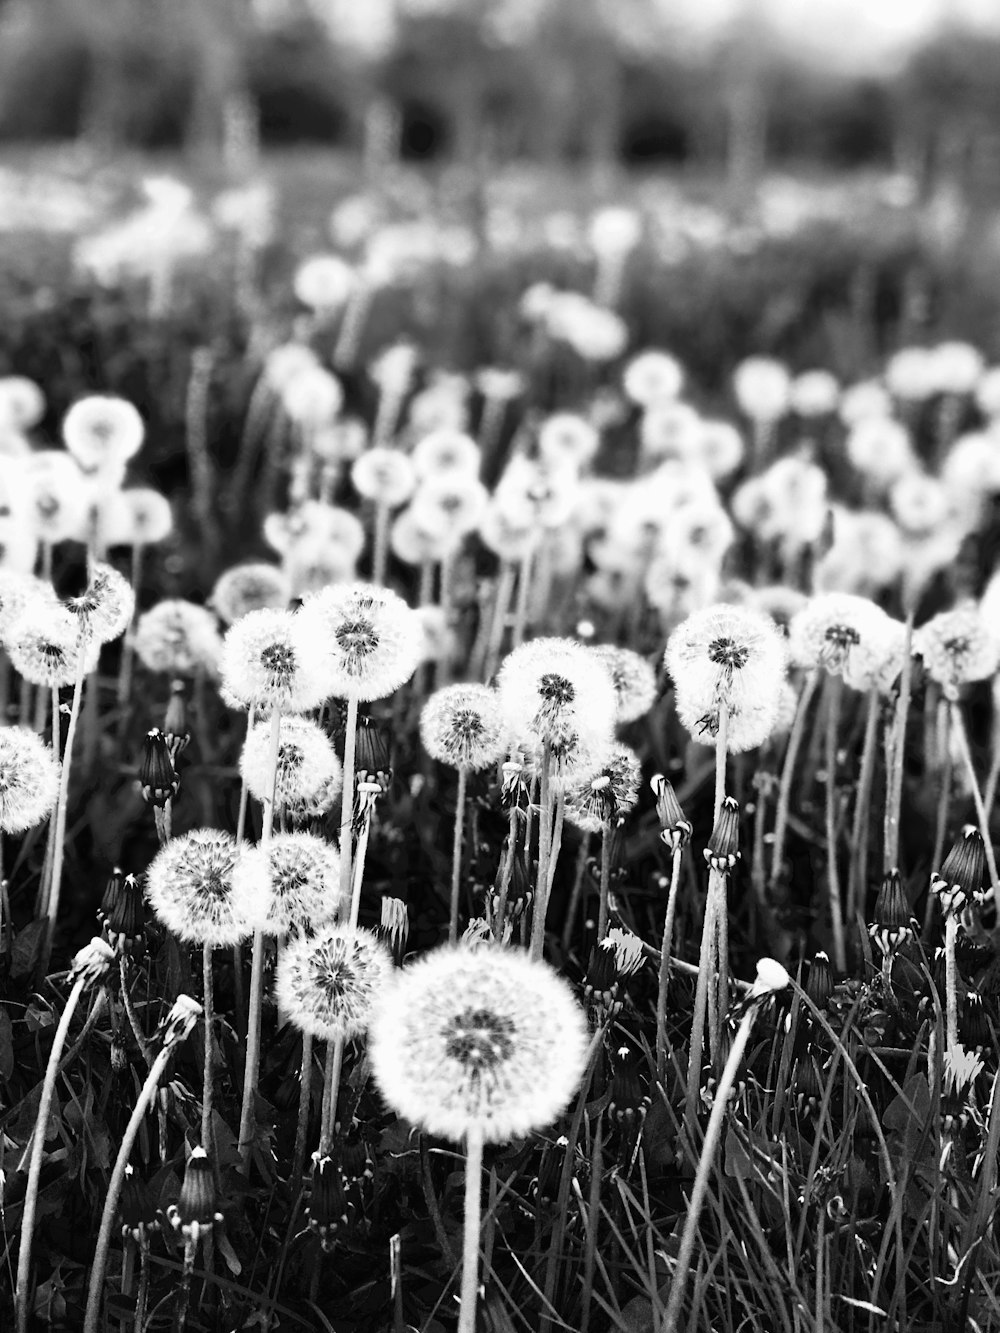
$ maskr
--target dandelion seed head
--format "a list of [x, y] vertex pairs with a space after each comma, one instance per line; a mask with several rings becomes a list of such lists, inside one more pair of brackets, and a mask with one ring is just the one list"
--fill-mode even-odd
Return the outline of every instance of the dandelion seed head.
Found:
[[59, 688], [75, 683], [82, 655], [84, 675], [96, 668], [100, 646], [97, 642], [81, 642], [77, 620], [62, 604], [56, 602], [50, 605], [34, 605], [11, 619], [5, 638], [5, 646], [15, 668], [27, 680], [36, 685]]
[[69, 453], [59, 450], [34, 451], [25, 459], [25, 475], [33, 523], [38, 537], [51, 544], [79, 537], [84, 531], [90, 505], [86, 480], [77, 463]]
[[505, 749], [507, 729], [496, 692], [487, 686], [475, 684], [458, 684], [439, 688], [424, 704], [420, 718], [421, 743], [431, 757], [454, 767], [477, 771], [498, 762]]
[[738, 365], [733, 375], [733, 389], [740, 408], [747, 417], [763, 423], [774, 423], [788, 411], [791, 382], [789, 373], [783, 364], [775, 360], [762, 357], [749, 357]]
[[730, 477], [742, 464], [746, 450], [743, 437], [735, 426], [725, 421], [700, 419], [698, 429], [698, 442], [696, 455], [713, 479], [717, 481]]
[[913, 634], [913, 650], [921, 656], [928, 674], [940, 684], [947, 698], [955, 699], [962, 684], [991, 677], [1000, 663], [1000, 640], [982, 616], [978, 606], [970, 603], [935, 616]]
[[329, 587], [307, 599], [303, 615], [320, 626], [331, 642], [332, 661], [327, 692], [339, 698], [355, 698], [364, 701], [387, 697], [410, 678], [419, 663], [422, 645], [420, 622], [414, 611], [397, 595], [388, 589], [363, 582], [351, 582]]
[[138, 452], [144, 440], [145, 429], [141, 416], [133, 404], [119, 397], [96, 395], [79, 400], [70, 407], [62, 424], [63, 439], [68, 450], [86, 472], [122, 464]]
[[281, 404], [289, 418], [298, 425], [308, 429], [320, 428], [334, 422], [343, 405], [343, 392], [339, 380], [322, 366], [316, 365], [309, 368], [304, 368], [282, 385], [280, 392]]
[[887, 614], [869, 599], [846, 593], [829, 592], [816, 595], [792, 617], [789, 627], [789, 639], [792, 658], [796, 665], [809, 668], [820, 667], [834, 674], [842, 675], [854, 656], [864, 654], [865, 646], [881, 643], [886, 632]]
[[40, 823], [52, 810], [55, 804], [59, 781], [60, 765], [52, 750], [29, 728], [20, 726], [0, 727], [0, 832], [19, 833]]
[[836, 411], [840, 395], [840, 387], [836, 378], [830, 372], [820, 369], [803, 372], [791, 381], [789, 393], [789, 403], [792, 410], [801, 417], [812, 418], [828, 415]]
[[915, 463], [909, 432], [899, 423], [891, 419], [865, 418], [851, 429], [846, 442], [846, 453], [852, 465], [872, 483], [887, 487], [911, 470]]
[[[284, 715], [281, 719], [275, 789], [275, 805], [302, 816], [324, 813], [315, 805], [335, 800], [342, 784], [342, 769], [331, 742], [321, 727], [310, 719]], [[270, 721], [261, 721], [250, 728], [241, 754], [240, 771], [252, 795], [262, 801], [270, 796], [267, 787], [271, 737]]]
[[369, 1050], [374, 1076], [386, 1102], [398, 1113], [431, 1133], [457, 1142], [470, 1132], [479, 1132], [487, 1142], [504, 1142], [547, 1126], [566, 1105], [578, 1085], [586, 1060], [587, 1032], [585, 1016], [567, 984], [547, 964], [533, 961], [520, 951], [458, 946], [436, 950], [403, 970], [383, 995], [370, 1033]]
[[31, 574], [10, 569], [0, 568], [0, 639], [6, 639], [11, 624], [26, 611], [43, 607], [60, 607], [59, 600], [51, 584]]
[[479, 536], [484, 545], [503, 561], [511, 563], [520, 562], [530, 555], [538, 545], [540, 536], [532, 504], [526, 498], [520, 506], [512, 495], [503, 505], [492, 500], [488, 503], [480, 520]]
[[675, 684], [680, 711], [682, 695], [685, 715], [700, 711], [704, 715], [716, 714], [724, 703], [731, 715], [749, 725], [750, 716], [762, 716], [756, 710], [773, 716], [780, 686], [785, 677], [788, 655], [785, 640], [769, 616], [753, 608], [718, 605], [693, 613], [671, 633], [663, 661]]
[[414, 522], [426, 528], [445, 528], [464, 536], [476, 529], [487, 506], [489, 494], [485, 487], [476, 477], [461, 472], [439, 473], [424, 480], [413, 495], [410, 510]]
[[630, 649], [608, 644], [593, 645], [591, 650], [603, 664], [611, 679], [616, 699], [616, 721], [620, 724], [631, 722], [645, 715], [656, 700], [656, 682], [653, 667], [644, 657]]
[[82, 594], [67, 600], [67, 609], [76, 620], [81, 635], [99, 644], [107, 643], [121, 635], [129, 624], [135, 609], [135, 594], [127, 580], [111, 566], [101, 562], [95, 562], [92, 568], [88, 585]]
[[567, 412], [560, 412], [547, 417], [540, 426], [537, 443], [539, 457], [545, 462], [556, 467], [567, 465], [580, 469], [591, 461], [598, 450], [600, 442], [599, 433], [592, 424], [578, 414]]
[[209, 602], [221, 620], [230, 626], [254, 610], [285, 610], [291, 598], [291, 585], [285, 573], [277, 566], [261, 562], [252, 562], [231, 567], [220, 576], [212, 591]]
[[934, 391], [964, 397], [973, 393], [981, 377], [984, 367], [983, 355], [971, 344], [955, 340], [951, 340], [939, 344], [930, 350], [930, 373]]
[[948, 518], [950, 507], [948, 494], [941, 481], [915, 468], [901, 475], [893, 484], [889, 493], [889, 504], [893, 515], [901, 528], [909, 535], [922, 536], [940, 528]]
[[481, 451], [477, 443], [469, 435], [457, 430], [439, 429], [424, 435], [415, 445], [411, 457], [416, 477], [420, 482], [441, 474], [459, 473], [478, 479], [481, 462]]
[[37, 383], [27, 377], [10, 375], [0, 377], [0, 426], [19, 433], [27, 431], [39, 423], [45, 413], [46, 405], [44, 393]]
[[275, 835], [266, 846], [253, 849], [248, 855], [262, 859], [264, 872], [260, 879], [264, 892], [251, 904], [248, 915], [253, 928], [278, 937], [332, 921], [340, 906], [339, 872], [340, 866], [338, 848], [333, 844], [306, 831]]
[[641, 783], [641, 765], [637, 755], [628, 746], [614, 745], [599, 769], [584, 779], [574, 781], [565, 787], [565, 819], [575, 826], [590, 832], [597, 832], [614, 822], [633, 808], [637, 800]]
[[141, 547], [157, 544], [165, 540], [173, 528], [173, 514], [169, 501], [159, 492], [151, 488], [133, 487], [116, 490], [102, 497], [96, 508], [97, 535], [105, 548], [118, 546]]
[[268, 608], [250, 612], [231, 625], [224, 638], [220, 668], [225, 689], [246, 708], [275, 707], [290, 713], [306, 712], [316, 707], [329, 696], [332, 652], [322, 626], [302, 613]]
[[357, 277], [350, 265], [336, 255], [320, 254], [308, 258], [300, 264], [293, 277], [293, 289], [298, 300], [315, 312], [324, 315], [334, 312], [345, 304], [357, 284]]
[[367, 450], [356, 459], [351, 468], [351, 480], [356, 490], [364, 499], [393, 508], [398, 508], [409, 500], [415, 489], [417, 480], [413, 462], [409, 456], [394, 448], [383, 446], [375, 446]]
[[687, 462], [698, 460], [702, 440], [701, 419], [697, 411], [688, 404], [677, 401], [663, 401], [652, 405], [644, 411], [639, 428], [641, 455], [645, 463], [671, 460]]
[[502, 663], [497, 680], [500, 705], [513, 733], [520, 737], [535, 737], [541, 744], [559, 745], [574, 734], [585, 741], [609, 739], [616, 711], [616, 697], [608, 669], [588, 648], [572, 640], [560, 638], [540, 638], [513, 650]]
[[434, 521], [433, 516], [424, 511], [423, 515], [411, 507], [402, 511], [394, 520], [390, 533], [390, 547], [394, 555], [406, 564], [413, 566], [440, 562], [457, 553], [460, 548], [463, 534]]
[[283, 949], [275, 983], [275, 995], [279, 1005], [297, 1027], [323, 1040], [350, 1039], [364, 1032], [371, 1021], [373, 1010], [392, 977], [393, 965], [388, 949], [371, 931], [333, 924], [310, 936], [301, 936]]
[[839, 407], [839, 417], [849, 429], [868, 417], [887, 418], [892, 416], [892, 399], [886, 388], [878, 380], [869, 380], [846, 386], [841, 393]]
[[639, 353], [626, 364], [622, 376], [622, 387], [627, 398], [641, 407], [649, 407], [652, 403], [676, 399], [683, 387], [684, 371], [679, 362], [666, 352], [651, 349]]
[[222, 643], [214, 615], [202, 607], [183, 599], [165, 599], [139, 617], [133, 639], [136, 655], [148, 670], [176, 677], [204, 676], [213, 679], [217, 672]]
[[[728, 753], [741, 753], [758, 748], [768, 740], [777, 727], [782, 700], [782, 681], [778, 681], [774, 690], [758, 702], [745, 698], [733, 701], [727, 706], [726, 747]], [[719, 700], [706, 702], [705, 694], [677, 688], [675, 703], [678, 718], [694, 739], [704, 745], [714, 745], [721, 725], [721, 705]]]
[[224, 947], [238, 943], [251, 932], [247, 908], [267, 891], [266, 874], [263, 863], [248, 855], [229, 833], [216, 829], [202, 828], [173, 838], [162, 847], [147, 871], [146, 897], [157, 917], [179, 938], [189, 943]]
[[884, 695], [888, 695], [901, 675], [905, 661], [906, 645], [906, 627], [904, 623], [887, 616], [878, 633], [868, 634], [848, 656], [843, 669], [844, 682], [851, 688], [862, 691], [877, 690]]
[[886, 386], [893, 397], [901, 400], [917, 402], [925, 400], [935, 392], [931, 350], [923, 347], [905, 347], [900, 349], [889, 358], [885, 368], [884, 377]]

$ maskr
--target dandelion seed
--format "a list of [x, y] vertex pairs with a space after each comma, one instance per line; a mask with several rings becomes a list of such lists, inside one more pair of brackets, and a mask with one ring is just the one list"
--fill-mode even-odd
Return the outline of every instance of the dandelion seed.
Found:
[[231, 835], [219, 830], [203, 828], [171, 839], [163, 847], [147, 871], [146, 893], [150, 906], [164, 925], [185, 942], [220, 947], [239, 943], [251, 932], [246, 905], [266, 893], [266, 873], [261, 862], [248, 856]]
[[133, 640], [136, 655], [148, 670], [176, 677], [195, 676], [215, 677], [223, 644], [214, 616], [204, 608], [180, 599], [165, 599], [139, 617]]
[[431, 1133], [456, 1141], [476, 1131], [488, 1142], [504, 1142], [547, 1126], [565, 1106], [581, 1078], [586, 1050], [586, 1021], [567, 984], [547, 965], [516, 951], [460, 946], [438, 949], [403, 970], [383, 996], [371, 1030], [369, 1050], [374, 1076], [385, 1100], [395, 1111]]
[[385, 588], [360, 581], [328, 588], [308, 599], [303, 613], [309, 620], [317, 623], [332, 642], [332, 665], [328, 679], [328, 692], [339, 698], [352, 698], [364, 701], [387, 697], [410, 678], [419, 663], [422, 639], [419, 621], [414, 612], [401, 598]]
[[60, 769], [58, 760], [51, 749], [29, 727], [0, 727], [0, 832], [19, 833], [40, 823], [54, 808], [58, 790]]
[[283, 951], [275, 983], [275, 996], [280, 1007], [300, 1029], [327, 1041], [352, 1039], [365, 1031], [371, 1021], [374, 1007], [389, 983], [393, 970], [392, 960], [388, 950], [371, 931], [345, 926], [328, 926], [314, 936], [301, 936]]

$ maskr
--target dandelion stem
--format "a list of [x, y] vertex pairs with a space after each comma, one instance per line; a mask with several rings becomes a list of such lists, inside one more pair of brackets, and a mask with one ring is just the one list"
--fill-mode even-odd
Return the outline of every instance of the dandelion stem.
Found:
[[880, 704], [880, 696], [877, 689], [871, 689], [868, 695], [864, 735], [852, 827], [850, 867], [845, 915], [848, 922], [854, 921], [857, 910], [863, 905], [867, 885], [871, 797], [873, 783]]
[[449, 942], [453, 944], [457, 942], [458, 930], [459, 893], [461, 873], [463, 830], [468, 770], [459, 766], [452, 853], [449, 930]]
[[966, 770], [977, 814], [980, 831], [982, 835], [990, 881], [995, 900], [1000, 902], [1000, 890], [996, 860], [990, 832], [988, 815], [984, 804], [974, 766], [963, 717], [959, 705], [953, 701], [950, 706], [952, 728], [960, 751], [962, 762]]
[[40, 979], [46, 975], [51, 955], [59, 904], [64, 856], [70, 771], [73, 747], [79, 716], [85, 670], [86, 644], [80, 643], [78, 650], [78, 663], [70, 714], [63, 754], [54, 825], [51, 877], [47, 901], [47, 923], [43, 944], [38, 961], [36, 974]]
[[911, 693], [913, 611], [906, 621], [906, 635], [902, 670], [892, 736], [891, 763], [887, 769], [887, 798], [885, 819], [883, 868], [886, 872], [899, 865], [899, 839], [905, 740]]
[[957, 914], [949, 910], [945, 918], [946, 1011], [946, 1051], [951, 1052], [958, 1046], [957, 981], [956, 949], [958, 930]]
[[[934, 847], [931, 862], [932, 869], [937, 869], [941, 865], [947, 828], [952, 782], [953, 764], [951, 748], [947, 741], [947, 730], [950, 713], [947, 704], [943, 704], [941, 710], [944, 718], [943, 731], [945, 738], [945, 744], [943, 754], [943, 768], [939, 776], [938, 797]], [[936, 898], [935, 893], [928, 893], [923, 920], [923, 933], [927, 935], [931, 926]]]
[[609, 927], [609, 898], [611, 859], [611, 826], [609, 820], [604, 820], [602, 826], [600, 872], [600, 895], [597, 939], [598, 945], [606, 938]]
[[475, 1333], [475, 1319], [479, 1280], [479, 1245], [481, 1214], [481, 1183], [483, 1159], [483, 1141], [481, 1129], [477, 1126], [470, 1129], [466, 1137], [466, 1161], [461, 1292], [458, 1333]]
[[369, 283], [363, 280], [357, 283], [350, 294], [344, 313], [332, 356], [332, 364], [339, 371], [349, 370], [356, 362], [363, 330], [372, 301], [373, 291]]
[[213, 968], [212, 945], [206, 941], [202, 947], [203, 961], [204, 1054], [203, 1089], [201, 1131], [201, 1144], [207, 1154], [212, 1154], [213, 1076], [213, 1025], [214, 1021]]
[[310, 1031], [302, 1031], [302, 1050], [300, 1070], [300, 1092], [291, 1177], [292, 1181], [299, 1181], [304, 1170], [310, 1106], [313, 1065], [313, 1037]]
[[514, 562], [504, 561], [501, 566], [496, 586], [485, 662], [481, 673], [484, 681], [489, 681], [495, 675], [498, 665], [513, 592], [515, 584], [516, 568]]
[[341, 901], [348, 902], [352, 887], [352, 836], [354, 801], [356, 744], [359, 704], [357, 697], [351, 697], [348, 702], [345, 732], [340, 847]]
[[533, 960], [538, 961], [542, 959], [544, 947], [545, 923], [547, 908], [548, 863], [551, 837], [551, 820], [552, 816], [550, 788], [551, 746], [547, 740], [544, 744], [540, 777], [539, 812], [539, 856], [533, 908], [530, 955]]
[[563, 930], [561, 942], [564, 955], [569, 953], [574, 929], [579, 909], [587, 863], [589, 856], [592, 836], [589, 831], [584, 831], [577, 854], [572, 890]]
[[[138, 600], [123, 639], [117, 684], [116, 699], [120, 712], [119, 721], [119, 736], [124, 737], [126, 728], [127, 708], [131, 692], [134, 656], [133, 639], [138, 611]], [[131, 560], [131, 584], [138, 598], [142, 569], [142, 543], [137, 543], [132, 547]]]
[[375, 508], [375, 518], [373, 568], [372, 580], [376, 585], [384, 586], [388, 552], [388, 547], [390, 508], [383, 500], [377, 500]]
[[[716, 892], [715, 917], [714, 971], [718, 970], [714, 997], [710, 975], [709, 1004], [710, 1022], [710, 1047], [714, 1059], [720, 1049], [721, 1026], [728, 1010], [729, 976], [728, 939], [728, 916], [727, 877], [719, 874], [714, 881], [710, 876], [709, 893]], [[719, 721], [716, 743], [715, 796], [714, 819], [718, 820], [726, 793], [726, 774], [728, 751], [729, 710], [727, 701], [721, 700], [719, 710]]]
[[770, 880], [772, 886], [776, 884], [783, 871], [784, 852], [795, 764], [804, 735], [806, 717], [820, 678], [819, 671], [812, 671], [807, 677], [800, 696], [793, 725], [789, 737], [780, 779], [772, 853]]
[[836, 798], [837, 792], [837, 745], [842, 696], [842, 679], [832, 674], [829, 678], [829, 694], [825, 733], [825, 757], [826, 779], [825, 803], [827, 853], [827, 879], [835, 968], [841, 972], [846, 971], [846, 948], [838, 862]]
[[682, 845], [678, 842], [672, 853], [671, 876], [665, 915], [658, 973], [658, 988], [656, 1018], [656, 1055], [657, 1079], [662, 1084], [665, 1078], [667, 1050], [666, 1031], [666, 1001], [671, 965], [670, 955], [683, 851]]
[[18, 1333], [27, 1333], [28, 1321], [28, 1296], [31, 1254], [46, 1130], [61, 1056], [75, 1010], [88, 979], [86, 974], [81, 974], [73, 984], [55, 1034], [50, 1052], [34, 1127], [28, 1177], [22, 1215], [16, 1287], [16, 1313]]
[[512, 636], [512, 648], [519, 647], [524, 641], [526, 631], [533, 562], [533, 551], [528, 551], [522, 557], [519, 563], [515, 615]]
[[546, 902], [550, 901], [561, 845], [564, 826], [565, 808], [565, 792], [561, 786], [556, 795], [553, 825], [549, 853], [546, 892]]
[[324, 1088], [319, 1146], [319, 1154], [320, 1158], [331, 1155], [336, 1121], [336, 1113], [346, 1040], [341, 1034], [332, 1043], [328, 1041], [324, 1077]]
[[717, 892], [712, 882], [719, 873], [713, 869], [710, 873], [709, 884], [705, 906], [689, 1047], [686, 1098], [686, 1116], [689, 1133], [692, 1137], [697, 1118], [698, 1098], [701, 1084], [702, 1058], [715, 933], [714, 915]]
[[517, 848], [518, 830], [518, 814], [516, 802], [511, 805], [509, 815], [508, 834], [506, 842], [506, 850], [501, 873], [494, 927], [494, 937], [498, 944], [503, 941], [509, 891]]

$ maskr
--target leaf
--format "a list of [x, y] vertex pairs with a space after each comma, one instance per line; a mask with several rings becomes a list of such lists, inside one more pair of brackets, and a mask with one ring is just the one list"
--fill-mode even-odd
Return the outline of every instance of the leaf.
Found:
[[16, 935], [11, 956], [11, 979], [26, 977], [32, 973], [40, 954], [44, 939], [47, 923], [45, 919], [39, 919], [29, 923]]
[[6, 1082], [11, 1078], [14, 1068], [13, 1033], [10, 1016], [5, 1008], [0, 1008], [0, 1081]]
[[751, 1160], [736, 1132], [731, 1127], [727, 1133], [725, 1143], [725, 1175], [732, 1178], [746, 1180], [750, 1179], [753, 1173]]

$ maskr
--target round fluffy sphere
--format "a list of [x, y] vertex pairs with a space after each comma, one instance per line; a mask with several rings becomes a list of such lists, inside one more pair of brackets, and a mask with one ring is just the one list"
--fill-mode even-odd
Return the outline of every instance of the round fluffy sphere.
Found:
[[853, 427], [863, 420], [871, 418], [889, 418], [892, 413], [892, 401], [891, 396], [882, 384], [877, 381], [872, 380], [858, 383], [845, 388], [840, 396], [839, 413], [842, 422], [849, 427]]
[[261, 858], [264, 864], [266, 892], [249, 906], [250, 923], [254, 929], [278, 937], [331, 921], [337, 913], [340, 903], [340, 863], [338, 849], [334, 844], [307, 832], [276, 834], [266, 846], [255, 847], [248, 855]]
[[223, 643], [213, 614], [202, 607], [183, 599], [165, 599], [139, 617], [132, 643], [137, 656], [147, 670], [172, 676], [216, 676]]
[[355, 460], [351, 470], [351, 480], [359, 494], [365, 499], [393, 508], [399, 507], [409, 499], [415, 489], [416, 475], [412, 459], [400, 451], [389, 447], [377, 446], [367, 450]]
[[146, 896], [157, 917], [179, 938], [190, 943], [222, 947], [238, 943], [251, 933], [247, 908], [266, 892], [266, 873], [262, 862], [248, 855], [229, 833], [217, 829], [202, 828], [173, 838], [162, 847], [147, 871]]
[[306, 712], [320, 705], [330, 694], [330, 672], [332, 655], [328, 637], [314, 620], [298, 612], [262, 608], [248, 613], [230, 627], [224, 639], [220, 667], [224, 687], [232, 698], [241, 700], [246, 708], [275, 708], [292, 713]]
[[637, 801], [641, 784], [641, 765], [636, 753], [626, 746], [615, 745], [601, 766], [592, 773], [567, 785], [565, 792], [565, 819], [585, 831], [595, 832], [614, 824], [617, 819], [632, 809]]
[[92, 567], [88, 586], [80, 596], [67, 599], [67, 609], [76, 620], [81, 636], [99, 644], [107, 643], [120, 636], [130, 623], [135, 609], [135, 594], [127, 580], [111, 566], [96, 561]]
[[973, 345], [959, 341], [948, 341], [931, 348], [931, 374], [936, 391], [944, 394], [967, 395], [974, 391], [983, 371], [984, 361], [980, 352]]
[[627, 363], [622, 376], [622, 386], [626, 396], [634, 403], [644, 408], [649, 407], [652, 403], [677, 398], [683, 385], [684, 373], [680, 363], [667, 353], [656, 350], [648, 350], [638, 354]]
[[96, 395], [79, 400], [71, 406], [63, 422], [62, 435], [67, 448], [83, 469], [87, 471], [103, 468], [105, 464], [121, 463], [137, 453], [143, 442], [145, 430], [141, 416], [133, 404], [119, 397]]
[[78, 464], [70, 454], [61, 450], [42, 450], [28, 455], [24, 461], [25, 477], [32, 520], [38, 537], [53, 545], [65, 540], [79, 538], [84, 532], [90, 508], [90, 498], [85, 478]]
[[313, 369], [319, 365], [318, 359], [312, 349], [303, 344], [293, 342], [278, 346], [270, 351], [264, 364], [263, 373], [267, 385], [276, 393], [280, 394], [288, 383], [302, 371]]
[[556, 467], [564, 465], [581, 468], [591, 461], [599, 449], [600, 437], [594, 426], [580, 415], [568, 412], [560, 412], [547, 417], [540, 426], [537, 441], [538, 455], [544, 461]]
[[483, 684], [455, 684], [438, 689], [424, 704], [420, 718], [420, 734], [424, 748], [431, 757], [454, 767], [478, 771], [498, 762], [506, 747], [507, 729], [496, 692]]
[[254, 562], [235, 566], [224, 572], [217, 581], [208, 602], [222, 621], [230, 625], [252, 612], [265, 609], [285, 610], [291, 598], [291, 586], [285, 573], [277, 566], [262, 562]]
[[459, 535], [466, 535], [476, 529], [489, 502], [489, 494], [485, 486], [473, 476], [459, 472], [429, 477], [420, 484], [413, 496], [410, 509], [414, 521], [424, 528], [446, 528]]
[[840, 393], [840, 387], [836, 377], [824, 370], [819, 369], [805, 372], [797, 376], [791, 383], [789, 396], [791, 409], [802, 417], [813, 417], [824, 416], [836, 411]]
[[546, 963], [532, 961], [522, 950], [475, 949], [463, 944], [436, 950], [404, 969], [384, 992], [370, 1030], [369, 1051], [374, 1076], [384, 1099], [396, 1112], [428, 1132], [456, 1142], [475, 1132], [488, 1142], [504, 1142], [546, 1127], [562, 1111], [579, 1085], [587, 1054], [587, 1019], [568, 985]]
[[713, 479], [717, 481], [728, 477], [740, 467], [745, 455], [745, 445], [742, 435], [730, 422], [715, 420], [700, 420], [696, 455]]
[[957, 699], [960, 684], [986, 679], [994, 675], [1000, 662], [1000, 641], [991, 626], [987, 624], [978, 605], [970, 602], [951, 611], [941, 613], [933, 617], [913, 634], [913, 648], [923, 659], [928, 674], [941, 685], [947, 698]]
[[6, 640], [11, 623], [27, 610], [42, 607], [60, 607], [53, 585], [31, 574], [0, 567], [0, 639]]
[[885, 380], [890, 393], [897, 399], [919, 402], [925, 400], [936, 392], [932, 352], [925, 347], [902, 348], [890, 358], [885, 368]]
[[[274, 797], [276, 807], [300, 813], [303, 818], [329, 807], [342, 786], [342, 769], [331, 741], [321, 727], [312, 720], [292, 716], [281, 718]], [[249, 731], [240, 757], [240, 772], [251, 794], [261, 801], [268, 795], [268, 773], [271, 749], [271, 722], [257, 722]]]
[[780, 419], [788, 411], [791, 380], [786, 367], [778, 361], [762, 357], [752, 357], [741, 362], [734, 372], [733, 387], [740, 408], [750, 419], [770, 424]]
[[352, 268], [337, 256], [327, 254], [310, 257], [300, 264], [293, 278], [293, 288], [297, 299], [317, 313], [326, 314], [335, 311], [345, 304], [358, 281]]
[[369, 367], [370, 377], [383, 393], [392, 396], [402, 396], [407, 390], [417, 367], [417, 351], [411, 344], [400, 342], [388, 347], [378, 354]]
[[620, 724], [634, 721], [646, 714], [656, 700], [656, 685], [654, 668], [646, 659], [632, 650], [614, 645], [593, 645], [591, 650], [610, 675], [616, 698], [616, 721]]
[[32, 380], [25, 376], [0, 376], [0, 428], [8, 428], [17, 433], [25, 432], [36, 426], [45, 414], [45, 397], [40, 387]]
[[311, 936], [301, 936], [282, 951], [275, 984], [275, 997], [279, 1006], [299, 1029], [323, 1040], [351, 1039], [360, 1035], [368, 1028], [375, 1007], [391, 981], [394, 966], [389, 951], [371, 931], [334, 924]]
[[414, 447], [411, 457], [416, 476], [421, 481], [438, 474], [458, 472], [478, 479], [481, 462], [481, 451], [477, 443], [469, 435], [457, 430], [439, 429], [423, 436]]
[[9, 656], [16, 670], [27, 680], [36, 685], [60, 688], [73, 684], [81, 667], [84, 675], [96, 668], [100, 644], [93, 641], [85, 643], [81, 640], [77, 621], [64, 606], [55, 602], [49, 605], [35, 604], [10, 620], [4, 641]]
[[135, 487], [116, 491], [101, 500], [98, 510], [99, 535], [104, 546], [143, 546], [156, 544], [166, 539], [173, 527], [173, 515], [169, 500], [153, 488]]
[[531, 554], [539, 543], [540, 535], [531, 504], [527, 500], [520, 506], [513, 502], [502, 504], [491, 499], [481, 517], [478, 534], [482, 543], [502, 561], [516, 564]]
[[845, 593], [823, 593], [809, 599], [806, 605], [792, 617], [789, 626], [790, 650], [795, 665], [806, 667], [821, 667], [835, 674], [841, 674], [855, 656], [873, 651], [884, 639], [892, 622], [890, 617], [870, 599]]
[[[743, 699], [727, 708], [726, 749], [729, 754], [741, 753], [758, 748], [770, 738], [776, 729], [783, 700], [783, 680], [772, 694], [758, 703]], [[698, 692], [679, 687], [676, 692], [675, 705], [678, 718], [696, 742], [709, 746], [716, 745], [721, 723], [719, 705], [711, 705], [706, 709], [704, 696]]]
[[281, 402], [285, 412], [291, 420], [302, 426], [310, 429], [328, 425], [337, 417], [343, 404], [343, 393], [339, 380], [330, 372], [319, 365], [301, 371], [284, 384], [281, 390]]
[[413, 610], [397, 595], [388, 589], [363, 582], [353, 582], [329, 586], [307, 600], [302, 614], [331, 642], [331, 662], [327, 693], [340, 698], [354, 698], [365, 701], [387, 697], [411, 677], [420, 660], [422, 637], [420, 623]]
[[626, 255], [638, 244], [643, 232], [642, 217], [636, 210], [616, 205], [610, 205], [597, 209], [591, 216], [587, 230], [587, 238], [596, 254], [612, 258]]
[[641, 456], [645, 462], [660, 462], [672, 459], [683, 460], [693, 460], [698, 458], [702, 443], [702, 424], [698, 413], [688, 404], [677, 401], [665, 401], [654, 404], [644, 412], [640, 425]]
[[853, 466], [870, 480], [887, 486], [914, 467], [914, 458], [909, 433], [902, 425], [890, 419], [870, 418], [860, 422], [851, 430], [846, 443], [847, 455]]
[[754, 608], [718, 605], [691, 614], [669, 637], [664, 662], [677, 688], [678, 698], [682, 693], [689, 707], [710, 718], [725, 704], [731, 715], [746, 715], [754, 708], [773, 709], [786, 674], [788, 651], [784, 638], [769, 616]]
[[892, 514], [903, 531], [912, 536], [921, 536], [937, 530], [947, 521], [950, 507], [948, 493], [940, 481], [919, 469], [915, 468], [901, 475], [890, 488], [888, 499]]
[[0, 831], [13, 834], [22, 832], [41, 822], [54, 808], [59, 784], [60, 765], [50, 746], [46, 745], [30, 727], [14, 726], [0, 728]]
[[504, 661], [498, 674], [497, 685], [501, 708], [513, 733], [519, 737], [534, 737], [544, 744], [557, 745], [573, 734], [586, 738], [609, 739], [616, 712], [616, 698], [609, 672], [587, 647], [566, 638], [541, 638], [513, 650]]
[[994, 366], [984, 369], [975, 387], [975, 398], [976, 404], [980, 411], [992, 422], [1000, 415], [1000, 366]]
[[456, 554], [461, 546], [463, 534], [429, 521], [426, 513], [422, 516], [409, 506], [395, 518], [390, 531], [390, 547], [394, 555], [404, 563], [414, 566], [441, 562]]

